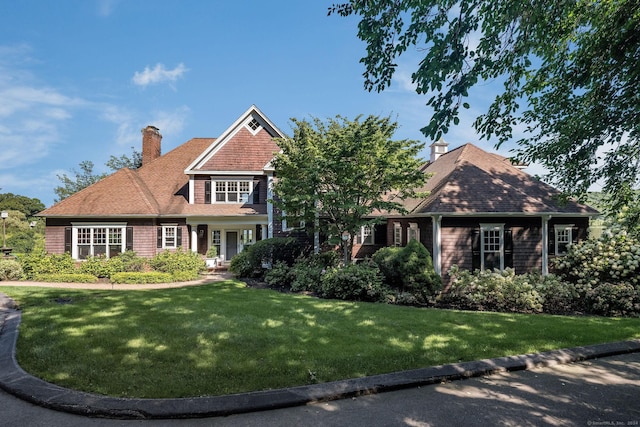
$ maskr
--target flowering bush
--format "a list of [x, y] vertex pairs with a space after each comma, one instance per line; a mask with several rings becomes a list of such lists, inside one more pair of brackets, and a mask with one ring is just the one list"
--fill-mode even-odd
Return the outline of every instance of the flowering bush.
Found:
[[532, 273], [516, 275], [514, 270], [508, 268], [503, 271], [493, 270], [477, 271], [473, 273], [460, 269], [455, 265], [448, 271], [453, 281], [449, 291], [439, 297], [440, 302], [450, 305], [454, 305], [464, 309], [527, 312], [542, 312], [554, 314], [565, 314], [578, 312], [580, 299], [579, 295], [574, 284], [563, 281], [560, 277], [552, 274], [544, 276], [538, 273]]
[[457, 266], [453, 266], [449, 272], [452, 278], [452, 284], [448, 292], [442, 296], [441, 301], [447, 303], [453, 304], [465, 309], [518, 312], [539, 312], [543, 311], [544, 296], [539, 290], [540, 275], [529, 274], [516, 276], [513, 269], [508, 268], [503, 271], [495, 270], [476, 271], [472, 273], [466, 270], [460, 270]]
[[576, 284], [585, 293], [593, 287], [601, 283], [618, 283], [625, 282], [637, 286], [640, 282], [638, 275], [640, 271], [640, 242], [623, 231], [615, 233], [603, 233], [602, 237], [596, 240], [587, 240], [570, 246], [566, 255], [554, 261], [555, 272], [566, 280]]
[[589, 313], [607, 315], [640, 315], [640, 280], [638, 276], [640, 272], [640, 240], [620, 229], [614, 229], [614, 231], [605, 233], [597, 240], [589, 240], [570, 246], [567, 255], [555, 260], [554, 267], [557, 274], [565, 280], [575, 285], [579, 300], [583, 302], [582, 309]]

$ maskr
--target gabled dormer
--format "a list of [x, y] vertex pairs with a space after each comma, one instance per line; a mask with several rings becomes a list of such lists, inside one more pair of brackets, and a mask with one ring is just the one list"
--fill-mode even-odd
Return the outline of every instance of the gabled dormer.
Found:
[[274, 154], [280, 150], [274, 139], [286, 137], [256, 106], [254, 104], [228, 128], [183, 171], [189, 176], [189, 204], [253, 204], [266, 203], [266, 194], [267, 176], [273, 173], [269, 166]]

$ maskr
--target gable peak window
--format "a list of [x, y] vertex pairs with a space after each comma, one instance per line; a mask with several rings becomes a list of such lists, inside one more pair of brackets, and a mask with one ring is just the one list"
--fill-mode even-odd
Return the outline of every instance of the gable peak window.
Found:
[[259, 130], [261, 126], [260, 123], [256, 118], [252, 118], [246, 125], [249, 130], [255, 135]]

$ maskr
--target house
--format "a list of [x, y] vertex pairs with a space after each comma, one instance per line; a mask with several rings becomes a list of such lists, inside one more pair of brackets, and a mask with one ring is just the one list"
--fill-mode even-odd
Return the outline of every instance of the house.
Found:
[[568, 245], [587, 238], [590, 218], [600, 214], [595, 209], [571, 200], [562, 201], [559, 191], [524, 172], [522, 165], [513, 165], [510, 159], [483, 150], [471, 144], [466, 144], [448, 152], [448, 143], [441, 140], [432, 144], [430, 160], [424, 167], [424, 173], [431, 175], [420, 192], [428, 192], [428, 197], [403, 201], [408, 214], [398, 215], [382, 213], [387, 221], [372, 230], [365, 230], [358, 240], [355, 250], [358, 256], [371, 254], [382, 245], [404, 246], [410, 238], [419, 240], [428, 248], [432, 255], [436, 272], [444, 276], [453, 264], [468, 270], [514, 268], [517, 274], [536, 271], [546, 275], [549, 271], [549, 263], [552, 258], [566, 253]]
[[[278, 148], [275, 139], [286, 137], [257, 107], [252, 106], [217, 138], [194, 138], [165, 154], [161, 154], [161, 134], [157, 128], [149, 126], [142, 131], [142, 166], [137, 170], [123, 169], [88, 187], [40, 213], [46, 220], [46, 250], [50, 253], [69, 252], [73, 258], [81, 260], [93, 255], [113, 256], [131, 249], [141, 256], [150, 257], [167, 249], [186, 248], [204, 255], [211, 246], [215, 246], [220, 257], [227, 262], [247, 245], [261, 239], [289, 235], [286, 223], [270, 201], [272, 184], [277, 175], [270, 163]], [[429, 197], [404, 201], [408, 215], [380, 213], [382, 223], [373, 228], [364, 227], [354, 241], [354, 257], [363, 257], [386, 245], [404, 246], [411, 238], [421, 241], [432, 253], [436, 270], [443, 275], [454, 263], [463, 268], [503, 268], [511, 266], [518, 272], [537, 271], [548, 272], [550, 257], [564, 253], [568, 244], [586, 237], [590, 217], [599, 214], [593, 208], [570, 201], [564, 204], [557, 200], [558, 191], [528, 175], [504, 157], [486, 152], [469, 143], [450, 151], [445, 142], [439, 141], [431, 145], [431, 158], [423, 170], [431, 176], [423, 190], [429, 192]]]
[[167, 249], [186, 248], [204, 255], [209, 247], [215, 246], [221, 259], [229, 260], [247, 245], [274, 235], [274, 213], [272, 204], [268, 202], [274, 173], [269, 163], [279, 149], [274, 140], [285, 136], [257, 107], [252, 106], [216, 139], [208, 138], [194, 138], [164, 155], [161, 154], [161, 134], [157, 128], [149, 126], [142, 130], [142, 166], [137, 170], [123, 169], [67, 198], [40, 213], [46, 220], [45, 246], [48, 253], [70, 252], [74, 259], [84, 259], [90, 256], [105, 255], [109, 257], [127, 250], [133, 250], [140, 256], [151, 257]]

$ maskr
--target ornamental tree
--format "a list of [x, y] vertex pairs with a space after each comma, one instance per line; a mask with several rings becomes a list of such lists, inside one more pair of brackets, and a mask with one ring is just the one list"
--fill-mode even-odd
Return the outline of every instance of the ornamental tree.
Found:
[[278, 198], [273, 202], [285, 213], [284, 217], [288, 223], [304, 223], [309, 232], [318, 231], [329, 236], [339, 237], [345, 232], [349, 233], [349, 240], [340, 242], [350, 260], [353, 237], [362, 226], [372, 225], [382, 219], [371, 216], [377, 212], [405, 212], [401, 203], [404, 198], [418, 196], [416, 189], [425, 183], [426, 177], [420, 169], [424, 161], [417, 157], [424, 144], [414, 140], [393, 140], [392, 136], [399, 125], [388, 118], [369, 116], [364, 119], [360, 115], [353, 121], [339, 115], [324, 122], [315, 117], [311, 121], [292, 119], [294, 129], [293, 137], [277, 141], [282, 151], [272, 160], [276, 173], [274, 191]]
[[366, 44], [364, 83], [366, 89], [381, 91], [389, 86], [397, 65], [396, 60], [412, 46], [425, 55], [412, 77], [417, 92], [429, 96], [427, 105], [433, 108], [433, 115], [421, 132], [436, 141], [453, 124], [458, 124], [460, 107], [470, 108], [467, 97], [474, 86], [495, 82], [504, 83], [486, 112], [477, 117], [474, 126], [482, 138], [498, 137], [498, 145], [512, 138], [515, 126], [525, 129], [525, 137], [517, 141], [520, 160], [541, 163], [549, 169], [551, 181], [567, 193], [582, 195], [596, 181], [602, 180], [611, 210], [616, 211], [626, 204], [640, 206], [638, 191], [640, 170], [640, 5], [637, 0], [600, 1], [592, 0], [536, 0], [524, 1], [502, 0], [353, 0], [330, 7], [329, 13], [359, 16], [358, 35]]

